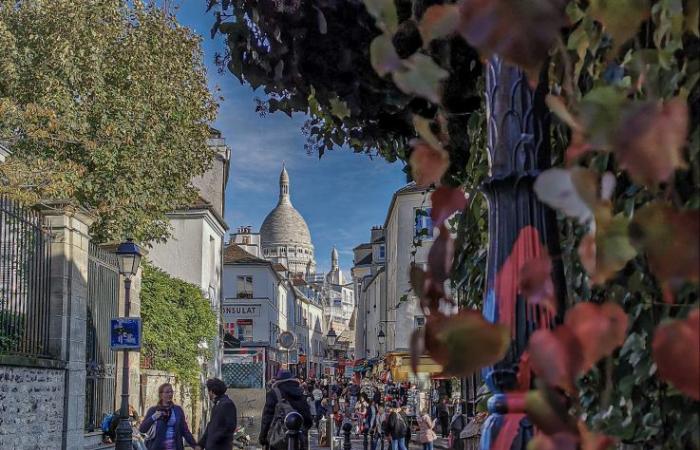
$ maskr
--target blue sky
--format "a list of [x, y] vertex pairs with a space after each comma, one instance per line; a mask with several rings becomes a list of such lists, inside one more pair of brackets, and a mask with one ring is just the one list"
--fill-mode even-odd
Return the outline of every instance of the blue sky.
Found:
[[299, 114], [292, 118], [280, 113], [260, 117], [255, 111], [255, 97], [263, 95], [261, 91], [253, 92], [249, 86], [242, 86], [230, 72], [220, 74], [213, 62], [216, 51], [223, 53], [225, 43], [219, 34], [213, 41], [209, 34], [214, 19], [212, 13], [205, 13], [205, 0], [171, 0], [170, 4], [176, 7], [178, 20], [203, 36], [203, 48], [211, 89], [220, 89], [219, 94], [225, 98], [221, 103], [216, 127], [221, 130], [232, 150], [231, 170], [227, 189], [226, 220], [232, 231], [242, 225], [252, 225], [257, 231], [265, 216], [276, 204], [278, 193], [278, 178], [283, 160], [290, 175], [292, 202], [308, 222], [315, 248], [318, 270], [327, 270], [330, 266], [330, 253], [334, 245], [338, 248], [342, 268], [348, 271], [352, 264], [352, 247], [368, 240], [371, 226], [383, 224], [391, 197], [394, 191], [406, 183], [401, 163], [390, 164], [379, 158], [370, 159], [367, 155], [354, 154], [346, 149], [328, 152], [320, 159], [315, 155], [308, 155], [304, 149], [305, 136], [300, 132], [305, 116]]

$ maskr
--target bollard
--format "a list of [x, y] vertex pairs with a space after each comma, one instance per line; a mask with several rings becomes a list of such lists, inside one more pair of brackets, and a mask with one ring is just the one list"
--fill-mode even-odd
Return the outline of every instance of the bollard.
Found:
[[302, 416], [298, 413], [293, 411], [288, 414], [285, 418], [285, 426], [287, 429], [286, 435], [287, 439], [287, 450], [297, 450], [301, 448], [300, 444], [301, 436], [301, 429], [303, 424], [303, 420]]
[[365, 428], [363, 431], [363, 450], [368, 450], [368, 430]]
[[380, 432], [379, 435], [380, 442], [381, 446], [381, 450], [385, 450], [385, 437], [383, 432]]
[[352, 425], [350, 422], [346, 422], [342, 427], [344, 435], [343, 450], [351, 450], [351, 433]]

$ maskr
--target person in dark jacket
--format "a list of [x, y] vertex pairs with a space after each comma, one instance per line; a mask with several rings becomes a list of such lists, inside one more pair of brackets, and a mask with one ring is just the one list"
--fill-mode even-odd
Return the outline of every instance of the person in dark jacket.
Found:
[[401, 414], [401, 410], [396, 400], [391, 401], [391, 409], [383, 426], [384, 430], [384, 434], [390, 438], [391, 442], [390, 446], [391, 450], [407, 450], [405, 437], [406, 437], [408, 426]]
[[157, 405], [149, 408], [144, 418], [139, 427], [140, 433], [148, 433], [152, 426], [156, 426], [154, 438], [145, 443], [149, 450], [184, 450], [183, 439], [193, 448], [200, 450], [195, 440], [188, 427], [183, 409], [179, 406], [173, 403], [173, 396], [174, 392], [171, 384], [165, 383], [158, 388], [159, 400]]
[[292, 408], [301, 415], [304, 420], [301, 447], [306, 449], [308, 444], [307, 432], [313, 425], [313, 418], [311, 414], [302, 389], [298, 380], [294, 378], [289, 371], [282, 369], [277, 375], [277, 380], [266, 394], [266, 401], [262, 413], [259, 443], [264, 446], [268, 445], [267, 435], [273, 420], [277, 399], [274, 389], [278, 388], [283, 398], [287, 400]]
[[204, 433], [198, 444], [205, 450], [232, 450], [233, 446], [233, 437], [237, 424], [237, 411], [234, 403], [226, 394], [227, 386], [222, 380], [216, 378], [207, 380], [206, 385], [209, 397], [212, 401], [214, 405], [211, 412], [211, 417]]
[[441, 433], [443, 438], [448, 438], [450, 418], [447, 396], [443, 398], [437, 407], [437, 411], [438, 417], [441, 427]]

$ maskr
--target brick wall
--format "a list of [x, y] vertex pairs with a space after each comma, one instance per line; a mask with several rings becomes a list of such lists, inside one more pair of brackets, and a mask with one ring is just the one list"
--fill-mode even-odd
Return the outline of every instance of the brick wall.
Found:
[[0, 365], [0, 449], [27, 450], [56, 450], [61, 449], [62, 440], [63, 413], [65, 370], [56, 369], [4, 366]]

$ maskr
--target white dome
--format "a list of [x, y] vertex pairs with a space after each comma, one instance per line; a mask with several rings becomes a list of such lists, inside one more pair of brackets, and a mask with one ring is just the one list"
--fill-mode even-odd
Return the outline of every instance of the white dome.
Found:
[[293, 206], [290, 199], [289, 190], [289, 177], [285, 167], [283, 167], [280, 177], [280, 192], [278, 204], [265, 218], [260, 228], [261, 238], [263, 246], [275, 244], [304, 244], [310, 246], [312, 245], [310, 232], [307, 224], [302, 216]]

